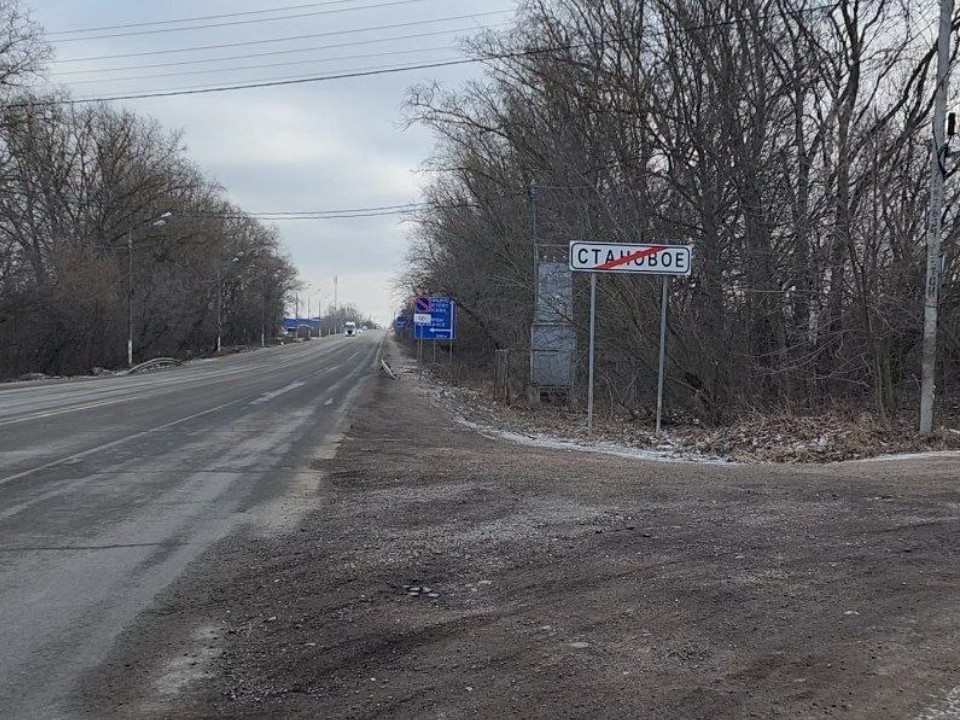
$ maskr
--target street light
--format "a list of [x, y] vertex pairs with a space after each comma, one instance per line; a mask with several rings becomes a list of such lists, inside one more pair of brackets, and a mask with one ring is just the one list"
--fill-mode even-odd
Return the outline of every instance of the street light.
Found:
[[128, 367], [133, 367], [134, 308], [134, 282], [133, 273], [134, 269], [133, 248], [134, 233], [140, 227], [145, 226], [152, 229], [166, 225], [167, 219], [173, 216], [173, 212], [167, 210], [157, 218], [143, 222], [140, 226], [132, 228], [127, 234], [128, 264], [128, 315], [127, 360]]
[[[222, 348], [222, 297], [223, 293], [221, 264], [219, 255], [216, 262], [217, 283], [217, 326], [216, 353], [219, 354]], [[231, 264], [237, 263], [243, 258], [244, 253], [240, 252], [230, 260]]]

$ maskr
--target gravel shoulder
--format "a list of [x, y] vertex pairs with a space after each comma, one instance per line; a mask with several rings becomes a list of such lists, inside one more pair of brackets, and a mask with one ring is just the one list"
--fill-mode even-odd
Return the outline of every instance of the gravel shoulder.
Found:
[[251, 529], [209, 552], [128, 631], [109, 661], [78, 692], [77, 711], [96, 718], [711, 718], [960, 718], [960, 464], [953, 456], [802, 467], [663, 463], [518, 445], [472, 433], [431, 400], [416, 373], [395, 382], [382, 377], [369, 389], [335, 458], [319, 459], [298, 505], [307, 516], [282, 532]]

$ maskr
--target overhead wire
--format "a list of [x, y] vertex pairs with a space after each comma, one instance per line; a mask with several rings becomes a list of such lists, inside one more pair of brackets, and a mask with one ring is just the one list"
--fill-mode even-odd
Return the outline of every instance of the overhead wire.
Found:
[[237, 42], [158, 50], [64, 59], [57, 64], [74, 63], [137, 57], [164, 55], [253, 46], [299, 40], [360, 34], [382, 30], [423, 26], [458, 20], [466, 20], [503, 14], [514, 11], [508, 8], [499, 10], [449, 16], [420, 20], [366, 27], [288, 36], [277, 38], [260, 39]]
[[327, 63], [353, 60], [416, 54], [441, 51], [459, 51], [457, 47], [446, 45], [414, 49], [387, 51], [372, 53], [345, 55], [307, 60], [263, 64], [235, 67], [152, 74], [117, 77], [106, 79], [95, 79], [73, 80], [69, 82], [70, 86], [93, 84], [102, 84], [106, 82], [127, 82], [148, 79], [161, 79], [232, 72], [253, 71], [273, 68], [309, 65], [321, 65]]
[[[288, 86], [345, 79], [368, 77], [427, 69], [437, 69], [499, 60], [533, 56], [563, 50], [579, 49], [615, 41], [624, 41], [623, 37], [608, 40], [592, 41], [498, 53], [491, 53], [469, 58], [458, 58], [432, 62], [361, 69], [323, 75], [267, 80], [210, 87], [193, 87], [97, 97], [53, 99], [11, 104], [7, 107], [34, 105], [61, 105], [206, 94], [252, 89]], [[728, 26], [738, 23], [741, 19], [731, 19], [724, 21], [693, 26], [687, 30], [699, 30]], [[802, 9], [804, 13], [835, 9], [836, 1]], [[338, 31], [338, 34], [362, 32], [367, 30]], [[442, 21], [446, 19], [438, 19], [431, 21], [421, 21], [417, 24]], [[487, 14], [500, 14], [508, 11], [495, 11]], [[664, 37], [665, 31], [652, 33]], [[155, 51], [159, 53], [177, 51]]]
[[53, 73], [58, 77], [108, 72], [120, 72], [171, 67], [182, 67], [221, 62], [288, 55], [342, 48], [366, 46], [405, 40], [417, 39], [507, 27], [513, 23], [504, 22], [475, 26], [400, 35], [339, 43], [321, 45], [312, 47], [243, 54], [172, 62], [144, 64], [122, 67], [113, 67], [84, 70], [60, 71]]
[[179, 28], [168, 28], [76, 37], [53, 41], [53, 45], [108, 39], [163, 34], [259, 24], [288, 20], [331, 15], [426, 2], [429, 0], [390, 0], [386, 2], [382, 2], [360, 6], [330, 10], [320, 10], [276, 17], [238, 20], [221, 23], [211, 23]]
[[429, 208], [455, 209], [459, 208], [476, 207], [474, 203], [462, 203], [438, 205], [430, 202], [416, 202], [395, 205], [339, 209], [286, 211], [258, 211], [246, 212], [242, 211], [177, 213], [175, 217], [189, 217], [203, 219], [255, 219], [267, 222], [291, 220], [327, 220], [408, 216]]
[[190, 22], [194, 22], [281, 12], [311, 8], [354, 3], [361, 0], [326, 0], [322, 2], [315, 2], [275, 8], [225, 13], [201, 16], [194, 16], [183, 18], [120, 24], [114, 25], [90, 27], [48, 32], [47, 35], [62, 35], [75, 34], [141, 27], [146, 27]]
[[[316, 76], [233, 84], [224, 86], [186, 88], [142, 93], [116, 94], [107, 96], [53, 99], [40, 99], [28, 102], [18, 102], [5, 104], [8, 108], [70, 105], [171, 97], [220, 93], [250, 89], [291, 86], [346, 79], [353, 79], [387, 75], [419, 70], [445, 68], [479, 63], [494, 58], [461, 58], [435, 62], [373, 68]], [[501, 60], [511, 56], [503, 55]]]

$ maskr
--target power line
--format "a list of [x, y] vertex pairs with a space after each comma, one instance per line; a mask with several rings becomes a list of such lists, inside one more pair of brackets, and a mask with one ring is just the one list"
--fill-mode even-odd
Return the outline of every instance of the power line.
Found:
[[[344, 72], [367, 74], [371, 74], [383, 70], [399, 70], [414, 69], [411, 65], [406, 65], [384, 64], [352, 69]], [[273, 83], [294, 83], [316, 77], [312, 75], [286, 75], [288, 76], [273, 77], [264, 79], [263, 81]], [[199, 85], [183, 86], [168, 89], [167, 92], [174, 92], [181, 94], [196, 90], [206, 90], [210, 86], [206, 84]], [[463, 58], [462, 53], [456, 56], [447, 58], [442, 58], [434, 62], [439, 63], [439, 66], [446, 62]]]
[[[467, 58], [400, 66], [388, 66], [335, 74], [256, 82], [214, 87], [202, 87], [132, 94], [57, 100], [42, 100], [30, 103], [11, 103], [7, 107], [80, 104], [118, 101], [218, 93], [250, 89], [289, 86], [345, 79], [379, 76], [426, 69], [436, 69], [478, 63], [492, 58]], [[499, 56], [503, 59], [509, 56]]]
[[220, 23], [211, 23], [179, 28], [168, 28], [96, 35], [58, 40], [53, 44], [62, 44], [107, 39], [162, 34], [228, 27], [232, 27], [303, 18], [340, 14], [365, 10], [421, 3], [429, 0], [389, 0], [391, 1], [367, 5], [331, 10], [320, 10], [268, 18], [260, 18], [232, 21]]
[[417, 202], [398, 205], [328, 210], [274, 211], [242, 212], [215, 212], [177, 213], [176, 217], [190, 217], [204, 219], [254, 219], [269, 222], [291, 220], [328, 220], [374, 218], [411, 215], [428, 208], [455, 209], [459, 208], [478, 207], [472, 203], [462, 203], [439, 205], [429, 202]]
[[[580, 49], [630, 39], [622, 37], [598, 41], [587, 41], [556, 46], [487, 54], [473, 58], [464, 58], [425, 63], [364, 69], [341, 73], [294, 78], [270, 80], [213, 87], [199, 87], [99, 97], [38, 100], [31, 102], [10, 103], [7, 107], [47, 106], [116, 101], [218, 93], [250, 89], [286, 86], [383, 75], [426, 69], [434, 69], [486, 62], [493, 60], [515, 59], [564, 50]], [[685, 28], [687, 31], [726, 27], [742, 21], [738, 19], [724, 21]], [[834, 2], [797, 11], [805, 13], [836, 8]], [[663, 37], [667, 32], [661, 31], [650, 33]]]
[[356, 213], [369, 212], [388, 211], [409, 210], [432, 205], [432, 203], [427, 201], [422, 201], [418, 202], [410, 202], [393, 205], [366, 207], [355, 208], [333, 209], [289, 211], [256, 211], [252, 214], [289, 215], [321, 214], [325, 215], [343, 213]]
[[249, 216], [302, 216], [306, 215], [321, 216], [375, 212], [393, 212], [414, 210], [432, 204], [428, 202], [413, 202], [394, 205], [354, 208], [286, 211], [255, 211], [242, 213]]
[[49, 32], [48, 35], [60, 35], [75, 34], [123, 29], [203, 21], [281, 12], [326, 6], [347, 4], [360, 1], [358, 0], [328, 0], [324, 2], [318, 2], [275, 8], [238, 12], [155, 21], [151, 21], [104, 26]]
[[496, 29], [512, 25], [512, 23], [505, 22], [485, 25], [402, 35], [341, 43], [337, 43], [304, 48], [225, 56], [174, 62], [145, 64], [114, 68], [100, 68], [92, 70], [80, 70], [56, 72], [57, 77], [109, 72], [120, 72], [171, 67], [181, 67], [237, 60], [242, 60], [266, 57], [272, 57], [333, 49], [367, 46], [404, 40], [419, 39], [475, 31], [479, 29]]
[[302, 216], [254, 216], [255, 219], [265, 222], [284, 221], [300, 221], [304, 220], [325, 221], [348, 219], [380, 218], [400, 216], [411, 214], [410, 212], [394, 211], [394, 212], [354, 214], [348, 214], [333, 216], [314, 216], [310, 215]]
[[186, 71], [181, 72], [119, 77], [106, 79], [93, 79], [70, 81], [70, 86], [90, 84], [101, 84], [107, 82], [124, 82], [148, 79], [161, 79], [186, 76], [203, 75], [250, 70], [259, 70], [271, 68], [321, 64], [349, 60], [353, 60], [442, 51], [458, 51], [459, 48], [448, 45], [413, 49], [349, 55], [290, 62], [273, 63], [245, 66], [213, 69]]
[[289, 36], [277, 38], [253, 40], [240, 42], [130, 53], [67, 59], [59, 61], [60, 64], [117, 59], [121, 58], [163, 55], [261, 45], [298, 40], [358, 34], [382, 30], [429, 25], [457, 20], [463, 20], [514, 12], [510, 9], [499, 10], [399, 23], [320, 33]]

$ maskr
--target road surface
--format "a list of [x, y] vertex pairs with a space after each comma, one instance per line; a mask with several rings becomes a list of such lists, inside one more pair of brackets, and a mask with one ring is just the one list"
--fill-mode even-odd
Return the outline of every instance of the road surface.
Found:
[[306, 470], [316, 450], [335, 435], [354, 391], [373, 370], [383, 335], [373, 332], [356, 338], [337, 337], [187, 366], [144, 376], [128, 376], [54, 384], [19, 385], [0, 392], [0, 716], [20, 719], [68, 717], [67, 699], [82, 674], [103, 660], [116, 637], [199, 553], [295, 486], [298, 471]]

